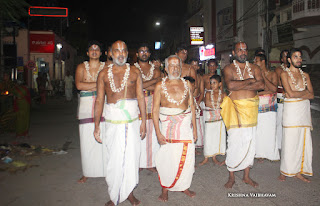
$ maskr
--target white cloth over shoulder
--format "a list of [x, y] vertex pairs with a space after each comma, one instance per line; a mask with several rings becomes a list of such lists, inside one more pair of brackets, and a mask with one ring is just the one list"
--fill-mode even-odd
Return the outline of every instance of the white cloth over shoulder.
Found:
[[138, 184], [139, 180], [139, 174], [140, 142], [140, 125], [138, 119], [138, 103], [136, 99], [124, 99], [119, 101], [115, 104], [107, 104], [105, 109], [106, 109], [105, 115], [106, 121], [106, 134], [103, 143], [107, 150], [107, 157], [106, 162], [107, 172], [106, 181], [108, 185], [108, 191], [111, 201], [116, 205], [126, 200], [129, 195]]
[[191, 184], [194, 171], [195, 159], [195, 146], [193, 140], [193, 134], [192, 130], [191, 123], [192, 116], [190, 108], [184, 111], [180, 109], [176, 108], [172, 108], [160, 107], [161, 133], [165, 136], [167, 140], [167, 144], [161, 146], [159, 150], [156, 155], [156, 167], [158, 171], [159, 178], [161, 186], [171, 191], [183, 191], [189, 188]]
[[312, 127], [310, 105], [310, 101], [296, 98], [290, 99], [284, 99], [283, 122], [283, 134], [281, 156], [280, 172], [286, 176], [294, 176], [299, 173], [311, 176], [313, 175], [312, 168], [312, 146], [311, 131]]

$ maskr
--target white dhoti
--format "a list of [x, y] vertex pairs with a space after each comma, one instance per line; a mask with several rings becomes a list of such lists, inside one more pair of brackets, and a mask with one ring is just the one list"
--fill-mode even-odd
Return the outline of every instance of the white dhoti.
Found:
[[195, 161], [195, 146], [193, 140], [193, 134], [191, 124], [192, 115], [190, 109], [184, 111], [180, 109], [176, 108], [169, 108], [161, 107], [160, 110], [161, 132], [167, 139], [167, 144], [161, 146], [159, 150], [156, 155], [156, 167], [158, 171], [159, 178], [161, 186], [171, 191], [183, 191], [189, 188], [191, 184], [194, 171]]
[[151, 91], [144, 90], [146, 106], [147, 119], [146, 122], [146, 137], [142, 140], [141, 141], [141, 145], [140, 164], [140, 168], [151, 168], [155, 167], [155, 161], [154, 159], [156, 154], [160, 147], [160, 146], [157, 139], [152, 118], [153, 98], [153, 92]]
[[199, 107], [200, 107], [201, 110], [200, 115], [200, 116], [196, 118], [197, 128], [197, 137], [198, 137], [196, 142], [195, 144], [196, 148], [203, 148], [204, 144], [204, 138], [205, 128], [204, 113], [203, 108], [204, 110], [205, 106], [203, 102], [201, 102]]
[[138, 184], [139, 180], [139, 171], [140, 145], [140, 125], [138, 119], [138, 103], [136, 99], [123, 99], [125, 100], [120, 100], [115, 104], [107, 104], [105, 110], [106, 108], [106, 134], [104, 138], [103, 144], [107, 149], [107, 159], [106, 157], [107, 172], [106, 181], [108, 185], [108, 191], [111, 201], [116, 205], [126, 200], [129, 195]]
[[312, 168], [312, 146], [311, 131], [312, 127], [310, 105], [310, 101], [301, 99], [284, 99], [283, 122], [283, 134], [281, 156], [281, 160], [280, 171], [283, 175], [288, 176], [294, 176], [299, 173], [311, 176], [313, 175]]
[[256, 130], [258, 111], [258, 104], [259, 100], [258, 96], [252, 98], [236, 100], [232, 100], [227, 95], [224, 99], [221, 105], [221, 115], [225, 123], [227, 130], [228, 134], [226, 156], [226, 163], [228, 171], [239, 171], [244, 169], [253, 165], [254, 161], [255, 151], [255, 142]]
[[276, 134], [277, 102], [276, 94], [268, 94], [264, 95], [259, 95], [259, 108], [257, 128], [256, 143], [256, 153], [255, 158], [265, 158], [270, 160], [275, 161], [280, 159], [277, 141]]
[[226, 147], [226, 132], [225, 125], [221, 117], [220, 113], [220, 109], [213, 110], [210, 108], [206, 108], [204, 113], [205, 117], [205, 131], [204, 146], [204, 156], [207, 157], [212, 157], [218, 155], [225, 155]]
[[[78, 114], [79, 122], [79, 127], [80, 143], [81, 157], [83, 176], [88, 177], [104, 177], [105, 175], [103, 160], [104, 159], [103, 150], [102, 144], [96, 141], [93, 134], [94, 130], [94, 107], [96, 96], [96, 92], [92, 92], [80, 91], [79, 110]], [[101, 135], [104, 131], [104, 119], [102, 116], [100, 125]]]
[[278, 147], [278, 149], [281, 149], [281, 146], [283, 131], [282, 132], [283, 127], [282, 123], [283, 117], [282, 119], [283, 113], [283, 103], [284, 99], [283, 92], [283, 87], [279, 86], [278, 87], [277, 100], [278, 106], [277, 111], [276, 128], [276, 136]]

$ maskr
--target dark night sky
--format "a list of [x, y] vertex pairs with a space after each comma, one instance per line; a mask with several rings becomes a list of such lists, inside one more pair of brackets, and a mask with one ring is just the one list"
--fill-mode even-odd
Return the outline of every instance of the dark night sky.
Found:
[[61, 2], [61, 6], [68, 7], [70, 18], [73, 13], [77, 13], [80, 11], [87, 14], [89, 29], [89, 39], [94, 39], [105, 42], [111, 42], [120, 39], [125, 41], [128, 40], [130, 41], [150, 38], [150, 35], [154, 34], [156, 31], [154, 24], [156, 20], [160, 19], [162, 27], [167, 27], [166, 29], [177, 26], [177, 19], [183, 19], [185, 16], [187, 0], [140, 0], [136, 1], [130, 0], [99, 1], [101, 2], [93, 1], [80, 2], [79, 0], [69, 0]]

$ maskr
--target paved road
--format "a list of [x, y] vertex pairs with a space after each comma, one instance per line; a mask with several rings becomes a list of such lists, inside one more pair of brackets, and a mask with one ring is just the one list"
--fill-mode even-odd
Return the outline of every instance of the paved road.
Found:
[[[12, 175], [7, 172], [0, 172], [0, 205], [17, 206], [52, 206], [73, 206], [104, 205], [108, 200], [107, 187], [104, 178], [89, 179], [84, 185], [76, 182], [81, 176], [81, 170], [78, 125], [76, 118], [77, 103], [65, 103], [60, 99], [50, 99], [47, 105], [34, 107], [32, 111], [31, 126], [31, 139], [25, 141], [33, 145], [41, 145], [49, 148], [60, 149], [68, 144], [67, 154], [61, 155], [49, 155], [31, 158], [28, 163], [40, 165], [23, 171]], [[140, 173], [140, 182], [135, 191], [136, 197], [141, 200], [142, 204], [148, 206], [161, 205], [188, 206], [199, 205], [203, 206], [224, 205], [320, 205], [320, 179], [319, 175], [320, 167], [320, 145], [319, 134], [320, 112], [313, 109], [312, 113], [314, 129], [312, 133], [313, 141], [313, 166], [314, 176], [310, 178], [312, 183], [304, 183], [294, 178], [288, 178], [286, 182], [279, 182], [277, 178], [279, 174], [280, 162], [271, 162], [267, 161], [261, 164], [255, 163], [251, 172], [251, 177], [260, 184], [258, 188], [253, 188], [241, 182], [242, 172], [236, 173], [236, 183], [232, 189], [228, 190], [223, 187], [229, 175], [225, 166], [221, 167], [215, 166], [212, 163], [196, 168], [192, 184], [190, 189], [196, 192], [197, 196], [191, 199], [179, 192], [170, 192], [168, 203], [161, 203], [157, 199], [161, 190], [157, 175], [145, 170]], [[14, 139], [11, 134], [0, 135], [0, 143]], [[250, 197], [251, 194], [257, 195], [267, 193], [277, 196], [266, 198]], [[196, 156], [196, 164], [202, 160], [203, 156]], [[128, 206], [131, 204], [127, 201], [120, 205]], [[241, 195], [248, 195], [248, 197], [236, 198]]]

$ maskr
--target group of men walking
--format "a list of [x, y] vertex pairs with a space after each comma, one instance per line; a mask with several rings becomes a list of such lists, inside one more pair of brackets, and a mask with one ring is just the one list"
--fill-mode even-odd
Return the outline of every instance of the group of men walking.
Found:
[[[276, 73], [267, 69], [267, 61], [263, 54], [255, 56], [255, 65], [247, 61], [248, 48], [244, 42], [234, 43], [233, 53], [234, 61], [223, 69], [223, 79], [215, 73], [217, 61], [208, 61], [209, 74], [201, 75], [197, 74], [198, 63], [191, 61], [191, 65], [185, 63], [187, 56], [187, 49], [183, 47], [178, 48], [176, 54], [165, 59], [165, 70], [167, 75], [162, 74], [159, 68], [149, 61], [151, 53], [148, 45], [142, 44], [136, 53], [138, 61], [132, 66], [127, 63], [128, 49], [124, 41], [115, 41], [106, 53], [108, 62], [100, 62], [101, 46], [96, 42], [89, 43], [88, 52], [89, 61], [79, 65], [76, 72], [75, 82], [78, 89], [81, 90], [79, 108], [79, 128], [83, 176], [78, 182], [85, 182], [88, 177], [106, 177], [110, 199], [105, 205], [116, 205], [128, 199], [132, 205], [137, 205], [141, 202], [132, 194], [139, 181], [139, 171], [145, 168], [153, 172], [157, 172], [162, 190], [159, 200], [168, 201], [168, 191], [181, 191], [192, 198], [197, 194], [190, 190], [195, 164], [195, 146], [204, 146], [204, 165], [211, 156], [217, 165], [226, 165], [229, 172], [229, 178], [224, 187], [231, 188], [235, 182], [234, 172], [244, 170], [243, 182], [255, 187], [259, 185], [248, 176], [255, 157], [279, 160], [279, 146], [276, 128], [280, 125], [277, 114], [277, 94], [278, 84], [283, 86], [284, 90], [282, 151], [281, 158], [281, 173], [279, 180], [284, 181], [286, 176], [295, 176], [308, 182], [301, 174], [312, 175], [311, 161], [312, 156], [310, 103], [308, 99], [313, 99], [313, 91], [309, 76], [301, 70], [301, 51], [292, 50], [287, 61], [283, 62], [283, 70]], [[215, 156], [226, 154], [226, 161], [219, 162]], [[224, 92], [223, 83], [225, 83], [228, 95]], [[300, 110], [299, 114], [291, 111]]]

